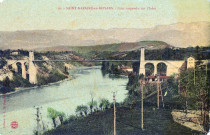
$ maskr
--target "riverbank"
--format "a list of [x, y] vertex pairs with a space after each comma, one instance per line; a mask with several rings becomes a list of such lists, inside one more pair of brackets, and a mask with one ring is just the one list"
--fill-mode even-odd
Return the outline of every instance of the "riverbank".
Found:
[[[9, 95], [23, 91], [31, 89], [35, 89], [41, 87], [48, 87], [49, 86], [58, 84], [65, 81], [74, 79], [74, 77], [70, 75], [64, 75], [68, 78], [65, 78], [65, 79], [54, 82], [49, 83], [40, 85], [34, 85], [30, 87], [17, 87], [13, 89], [15, 90], [10, 92], [4, 93], [0, 93], [0, 96], [7, 95]], [[89, 67], [78, 67], [82, 69], [82, 68], [86, 69], [84, 68], [91, 68]], [[71, 67], [72, 68], [68, 70], [73, 70], [77, 68], [73, 67], [73, 68]]]
[[0, 96], [4, 95], [8, 95], [15, 94], [15, 93], [27, 90], [31, 89], [35, 89], [41, 87], [46, 87], [50, 86], [55, 85], [68, 80], [72, 80], [73, 78], [71, 76], [67, 76], [69, 77], [64, 79], [65, 80], [59, 80], [61, 81], [51, 83], [44, 85], [37, 86], [36, 84], [36, 86], [28, 87], [20, 87], [13, 89], [16, 91], [9, 92], [4, 94], [0, 94]]

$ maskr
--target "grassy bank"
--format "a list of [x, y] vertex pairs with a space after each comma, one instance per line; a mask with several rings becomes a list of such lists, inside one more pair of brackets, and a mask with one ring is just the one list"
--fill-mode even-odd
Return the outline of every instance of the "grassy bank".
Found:
[[[199, 135], [199, 132], [193, 131], [190, 129], [173, 122], [171, 114], [170, 115], [171, 110], [167, 109], [159, 109], [159, 110], [152, 108], [154, 107], [149, 107], [145, 108], [144, 113], [144, 131], [141, 130], [141, 123], [140, 106], [136, 105], [131, 108], [123, 105], [123, 106], [117, 108], [117, 134], [120, 135], [153, 135], [157, 134], [174, 135], [190, 135], [194, 133]], [[65, 122], [65, 124], [60, 126], [53, 130], [47, 132], [43, 135], [112, 135], [113, 133], [113, 109], [111, 108], [104, 111], [99, 111], [85, 117], [79, 117], [71, 118]]]

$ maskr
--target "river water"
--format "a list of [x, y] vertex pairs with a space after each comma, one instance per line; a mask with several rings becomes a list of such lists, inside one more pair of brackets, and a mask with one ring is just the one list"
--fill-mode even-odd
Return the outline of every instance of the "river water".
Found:
[[[5, 108], [3, 110], [4, 96], [0, 96], [0, 134], [5, 135], [29, 135], [33, 134], [33, 130], [36, 129], [37, 124], [36, 121], [36, 111], [35, 107], [39, 107], [41, 115], [40, 128], [44, 125], [48, 129], [52, 128], [53, 123], [47, 116], [47, 108], [51, 107], [59, 111], [63, 111], [67, 116], [75, 114], [75, 110], [78, 105], [87, 105], [87, 103], [91, 101], [91, 96], [98, 102], [101, 98], [105, 98], [112, 102], [113, 92], [116, 92], [116, 98], [117, 102], [123, 101], [127, 93], [126, 89], [126, 85], [128, 81], [128, 77], [121, 77], [116, 79], [112, 79], [107, 76], [103, 76], [100, 67], [83, 67], [71, 70], [70, 71], [70, 75], [74, 78], [71, 80], [66, 80], [59, 83], [49, 85], [35, 88], [29, 88], [25, 90], [21, 90], [15, 93], [5, 96]], [[10, 125], [12, 121], [18, 122], [18, 128], [14, 129]], [[5, 120], [5, 129], [4, 126], [4, 118]], [[6, 111], [6, 113], [2, 112]], [[5, 113], [5, 117], [3, 116]]]

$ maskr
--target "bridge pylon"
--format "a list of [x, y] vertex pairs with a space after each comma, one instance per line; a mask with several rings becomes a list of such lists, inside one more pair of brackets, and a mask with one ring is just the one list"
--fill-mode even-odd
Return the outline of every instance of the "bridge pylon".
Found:
[[140, 62], [140, 65], [139, 74], [141, 74], [145, 75], [145, 48], [141, 48]]
[[29, 52], [29, 67], [28, 71], [29, 75], [29, 82], [33, 84], [37, 84], [37, 70], [33, 62], [34, 60], [34, 52], [30, 51], [32, 52]]

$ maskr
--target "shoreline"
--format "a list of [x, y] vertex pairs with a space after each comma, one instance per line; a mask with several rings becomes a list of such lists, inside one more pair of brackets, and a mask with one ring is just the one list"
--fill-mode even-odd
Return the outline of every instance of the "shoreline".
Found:
[[2, 96], [5, 96], [17, 93], [23, 91], [31, 89], [34, 89], [40, 87], [45, 87], [50, 86], [61, 83], [68, 80], [72, 80], [73, 78], [70, 76], [68, 76], [68, 77], [62, 80], [55, 82], [50, 83], [43, 85], [38, 86], [26, 87], [18, 87], [14, 89], [16, 91], [9, 92], [4, 94], [0, 94], [0, 98]]
[[[27, 87], [18, 87], [14, 88], [14, 91], [3, 94], [0, 94], [0, 97], [3, 96], [11, 95], [19, 92], [24, 91], [31, 89], [34, 89], [40, 87], [46, 87], [57, 84], [61, 83], [68, 80], [72, 80], [75, 78], [73, 76], [67, 75], [67, 78], [64, 79], [59, 81], [50, 83], [43, 85], [38, 86], [36, 85], [37, 86]], [[78, 67], [82, 69], [88, 68], [90, 67], [80, 66], [82, 67]], [[91, 66], [94, 67], [100, 67], [98, 66]], [[72, 69], [68, 69], [71, 70], [76, 69], [74, 68]]]
[[[73, 80], [74, 78], [73, 76], [67, 75], [67, 78], [64, 79], [56, 82], [49, 83], [44, 85], [39, 85], [41, 86], [36, 85], [31, 87], [18, 87], [14, 88], [14, 91], [3, 94], [0, 94], [0, 97], [3, 96], [11, 95], [19, 92], [25, 91], [30, 89], [34, 89], [40, 87], [46, 87], [58, 84], [64, 82], [64, 81]], [[126, 78], [129, 76], [124, 74], [119, 74], [120, 77]], [[88, 68], [89, 70], [89, 67], [88, 67], [83, 66], [79, 68], [83, 69]], [[101, 66], [92, 66], [92, 68], [98, 68]], [[74, 68], [70, 70], [76, 69]], [[115, 74], [111, 74], [109, 75], [113, 75]]]

